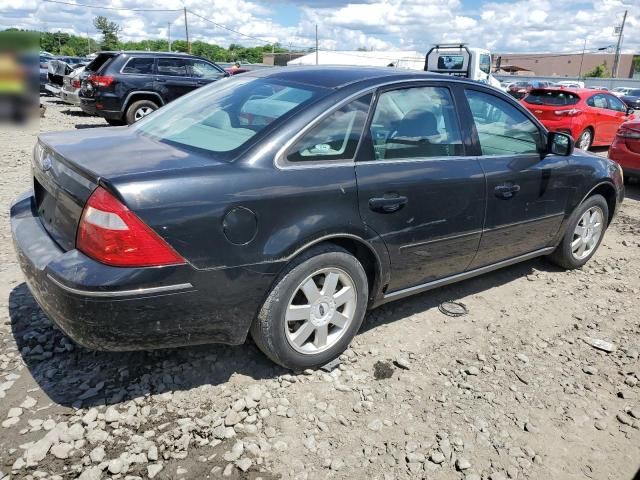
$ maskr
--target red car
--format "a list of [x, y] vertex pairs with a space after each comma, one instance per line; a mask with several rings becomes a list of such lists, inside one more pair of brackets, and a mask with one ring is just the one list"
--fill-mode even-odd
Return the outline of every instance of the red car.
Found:
[[609, 150], [609, 158], [615, 161], [621, 165], [625, 174], [640, 177], [640, 120], [634, 120], [621, 125]]
[[621, 124], [634, 118], [632, 111], [619, 99], [613, 95], [606, 92], [590, 89], [566, 88], [548, 88], [546, 89], [534, 89], [521, 101], [541, 122], [549, 131], [557, 131], [570, 134], [575, 141], [578, 148], [587, 150], [592, 146], [606, 146], [611, 145]]

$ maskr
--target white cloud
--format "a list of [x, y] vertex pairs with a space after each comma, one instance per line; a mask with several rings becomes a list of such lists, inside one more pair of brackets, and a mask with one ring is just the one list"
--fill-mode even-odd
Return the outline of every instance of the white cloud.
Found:
[[[464, 41], [475, 46], [484, 46], [496, 51], [580, 51], [586, 38], [588, 50], [615, 44], [613, 26], [621, 21], [623, 10], [629, 9], [623, 47], [627, 51], [640, 52], [640, 17], [638, 13], [639, 0], [535, 0], [518, 0], [507, 3], [495, 0], [486, 0], [472, 11], [466, 10], [461, 0], [282, 0], [274, 2], [254, 0], [186, 0], [185, 4], [191, 11], [245, 34], [286, 45], [313, 47], [315, 23], [319, 24], [320, 46], [326, 49], [354, 49], [359, 47], [426, 51], [435, 42]], [[135, 12], [91, 9], [48, 3], [36, 0], [0, 0], [0, 28], [14, 27], [84, 34], [88, 31], [94, 39], [99, 37], [92, 25], [92, 18], [100, 13], [122, 25], [122, 39], [165, 38], [169, 21], [173, 39], [184, 38], [183, 12]], [[232, 42], [253, 45], [260, 43], [226, 31], [192, 15], [188, 19], [191, 38], [227, 45]], [[102, 6], [136, 8], [183, 8], [181, 0], [157, 0], [152, 3], [145, 0], [77, 0]], [[293, 26], [277, 14], [287, 8], [295, 8], [297, 21]]]

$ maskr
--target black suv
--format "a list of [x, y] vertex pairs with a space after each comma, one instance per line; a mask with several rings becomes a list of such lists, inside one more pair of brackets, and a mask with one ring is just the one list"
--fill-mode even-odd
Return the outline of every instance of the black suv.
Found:
[[199, 87], [229, 75], [220, 66], [208, 60], [198, 57], [179, 53], [133, 51], [131, 52], [101, 52], [86, 68], [80, 93], [81, 107], [84, 112], [105, 118], [110, 125], [131, 124], [167, 103]]

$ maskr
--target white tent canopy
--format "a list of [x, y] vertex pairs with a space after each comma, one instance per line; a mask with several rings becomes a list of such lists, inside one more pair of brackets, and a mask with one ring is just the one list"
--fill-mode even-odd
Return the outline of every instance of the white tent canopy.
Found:
[[[322, 65], [344, 65], [373, 66], [384, 67], [391, 66], [419, 70], [424, 70], [425, 55], [415, 51], [319, 51], [317, 64]], [[288, 66], [301, 65], [316, 65], [316, 51], [287, 62]]]

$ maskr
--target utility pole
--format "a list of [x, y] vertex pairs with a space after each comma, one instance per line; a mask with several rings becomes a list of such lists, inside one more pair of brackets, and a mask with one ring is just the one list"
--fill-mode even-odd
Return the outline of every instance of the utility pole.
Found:
[[315, 49], [316, 65], [318, 65], [318, 26], [319, 25], [315, 24]]
[[171, 52], [171, 22], [168, 22], [168, 51]]
[[89, 34], [88, 29], [87, 31], [87, 36], [88, 50], [88, 54], [89, 54], [93, 53], [91, 51], [91, 46]]
[[187, 11], [186, 7], [184, 7], [184, 11], [185, 29], [187, 45], [187, 49], [189, 54], [191, 53], [191, 45], [189, 39], [188, 23], [187, 16]]
[[614, 63], [612, 70], [612, 75], [615, 79], [618, 75], [618, 71], [620, 59], [620, 52], [623, 34], [625, 24], [628, 10], [625, 10], [621, 26], [616, 28], [616, 33], [619, 33], [618, 38]]
[[583, 65], [584, 57], [586, 48], [587, 38], [585, 38], [582, 52], [581, 61], [579, 69], [578, 78], [579, 79], [581, 78], [581, 74]]

